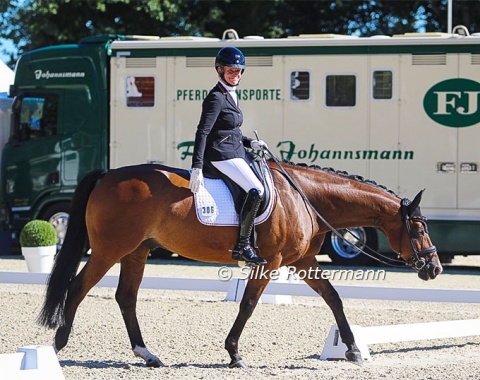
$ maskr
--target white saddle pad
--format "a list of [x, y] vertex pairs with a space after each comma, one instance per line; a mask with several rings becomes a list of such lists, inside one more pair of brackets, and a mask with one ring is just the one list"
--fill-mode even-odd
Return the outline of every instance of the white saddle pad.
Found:
[[[196, 212], [198, 218], [200, 222], [207, 225], [226, 226], [239, 226], [239, 216], [235, 209], [233, 198], [230, 191], [222, 179], [216, 179], [204, 178], [204, 184], [194, 196]], [[255, 218], [256, 225], [264, 222], [271, 214], [273, 207], [274, 194], [273, 187], [273, 179], [269, 170], [267, 170], [266, 183], [270, 190], [271, 197], [266, 210]]]

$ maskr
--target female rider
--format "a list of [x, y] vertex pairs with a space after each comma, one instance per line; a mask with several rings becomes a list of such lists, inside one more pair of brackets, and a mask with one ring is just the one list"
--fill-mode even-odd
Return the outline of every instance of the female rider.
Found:
[[203, 101], [201, 115], [195, 137], [190, 184], [191, 192], [196, 193], [203, 184], [203, 172], [204, 162], [208, 161], [218, 170], [238, 184], [247, 194], [240, 213], [240, 228], [238, 238], [232, 253], [232, 259], [255, 264], [263, 264], [267, 261], [258, 256], [251, 244], [251, 236], [256, 215], [263, 196], [264, 190], [263, 186], [245, 160], [245, 147], [258, 150], [267, 146], [264, 141], [251, 139], [243, 136], [240, 127], [243, 121], [243, 114], [239, 107], [235, 87], [239, 85], [243, 73], [246, 67], [244, 54], [236, 47], [225, 47], [218, 52], [215, 62], [215, 68], [220, 80]]

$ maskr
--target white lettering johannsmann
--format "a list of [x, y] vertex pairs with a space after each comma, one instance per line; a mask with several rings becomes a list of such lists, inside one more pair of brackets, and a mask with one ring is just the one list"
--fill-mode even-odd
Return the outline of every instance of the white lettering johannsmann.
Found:
[[371, 280], [373, 281], [384, 280], [386, 276], [385, 270], [342, 270], [336, 269], [332, 270], [328, 270], [317, 268], [310, 268], [307, 270], [297, 270], [297, 268], [293, 266], [289, 266], [287, 269], [286, 275], [279, 270], [269, 270], [259, 266], [256, 270], [252, 270], [248, 267], [244, 267], [240, 270], [241, 274], [240, 279], [266, 279], [277, 280], [283, 277], [287, 277], [281, 279], [288, 280], [320, 279], [335, 280]]
[[47, 70], [47, 72], [43, 72], [42, 70], [35, 70], [34, 75], [35, 75], [35, 79], [39, 80], [40, 79], [63, 78], [77, 78], [75, 77], [81, 78], [85, 77], [85, 73], [83, 72], [51, 72]]

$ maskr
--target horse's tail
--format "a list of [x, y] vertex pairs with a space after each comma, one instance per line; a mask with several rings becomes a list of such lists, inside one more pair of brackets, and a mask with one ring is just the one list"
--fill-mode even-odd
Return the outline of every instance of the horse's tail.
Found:
[[89, 197], [97, 182], [106, 171], [100, 170], [96, 170], [87, 174], [78, 185], [75, 191], [70, 210], [67, 232], [61, 249], [56, 258], [54, 266], [48, 280], [45, 299], [42, 309], [37, 319], [38, 323], [46, 327], [53, 328], [63, 325], [65, 321], [64, 316], [64, 308], [68, 290], [70, 283], [76, 275], [80, 262], [86, 251], [88, 234], [87, 233], [85, 214]]

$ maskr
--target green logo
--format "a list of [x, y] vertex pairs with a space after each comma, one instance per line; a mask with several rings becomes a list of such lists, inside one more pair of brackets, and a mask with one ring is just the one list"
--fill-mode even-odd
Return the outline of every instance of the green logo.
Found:
[[426, 92], [423, 102], [424, 110], [432, 120], [444, 126], [458, 128], [471, 126], [480, 122], [480, 112], [479, 108], [480, 98], [480, 83], [467, 79], [449, 79], [436, 84]]

